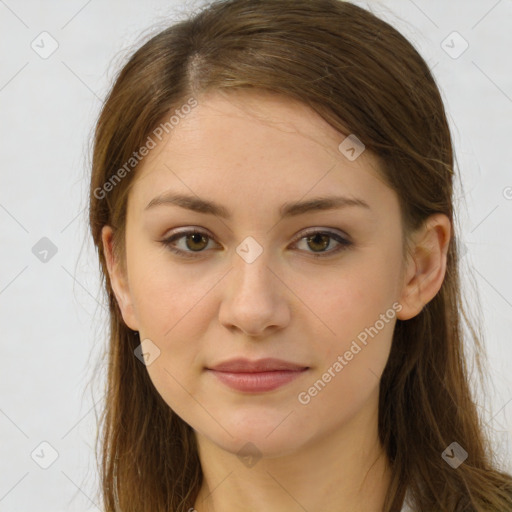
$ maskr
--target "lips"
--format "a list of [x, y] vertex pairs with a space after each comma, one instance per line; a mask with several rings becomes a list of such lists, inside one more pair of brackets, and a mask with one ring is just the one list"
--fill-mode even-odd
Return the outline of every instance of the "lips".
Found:
[[253, 361], [243, 358], [236, 358], [218, 364], [207, 369], [223, 372], [236, 373], [254, 373], [261, 372], [284, 371], [299, 371], [308, 368], [307, 366], [273, 358], [266, 358]]
[[307, 371], [309, 367], [279, 359], [269, 358], [252, 361], [245, 359], [239, 358], [227, 361], [206, 369], [210, 373], [224, 384], [233, 389], [241, 392], [256, 393], [272, 391], [296, 379]]

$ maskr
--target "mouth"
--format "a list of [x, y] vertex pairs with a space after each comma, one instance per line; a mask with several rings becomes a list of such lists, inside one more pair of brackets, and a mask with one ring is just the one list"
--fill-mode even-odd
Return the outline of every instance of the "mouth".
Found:
[[207, 372], [212, 374], [221, 382], [229, 387], [238, 391], [255, 393], [271, 391], [281, 387], [301, 376], [310, 369], [310, 367], [282, 360], [268, 358], [255, 361], [251, 361], [238, 358], [218, 364], [211, 368], [206, 368]]

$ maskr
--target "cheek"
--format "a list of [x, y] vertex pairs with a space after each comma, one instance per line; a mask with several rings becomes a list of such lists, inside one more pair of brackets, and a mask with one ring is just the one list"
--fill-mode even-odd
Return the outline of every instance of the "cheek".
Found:
[[205, 278], [202, 282], [192, 281], [188, 275], [176, 273], [167, 274], [149, 270], [140, 282], [140, 288], [135, 292], [137, 313], [141, 328], [141, 337], [148, 338], [158, 347], [159, 355], [146, 369], [156, 389], [168, 405], [182, 418], [190, 408], [190, 397], [198, 392], [198, 384], [202, 361], [201, 356], [203, 348], [200, 342], [207, 325], [207, 320], [204, 314], [205, 294], [211, 286]]
[[326, 335], [330, 331], [332, 335], [342, 339], [355, 336], [366, 327], [374, 324], [393, 304], [398, 296], [397, 289], [400, 268], [396, 252], [379, 254], [369, 251], [365, 254], [361, 253], [354, 255], [351, 261], [331, 273], [325, 275], [320, 279], [315, 280], [305, 277], [294, 280], [297, 293], [318, 317], [324, 323]]
[[335, 334], [325, 330], [326, 334], [320, 337], [310, 337], [315, 340], [313, 352], [320, 355], [315, 371], [300, 390], [303, 394], [297, 397], [300, 404], [308, 403], [307, 408], [312, 416], [321, 417], [328, 411], [335, 423], [346, 421], [360, 410], [373, 394], [378, 393], [380, 378], [388, 360], [396, 318], [396, 311], [392, 306], [391, 295], [378, 290], [374, 287], [365, 286], [356, 290], [348, 288], [343, 292], [331, 290], [330, 300], [323, 299], [330, 309], [324, 317], [325, 322]]
[[195, 267], [191, 265], [179, 266], [171, 261], [165, 249], [157, 250], [153, 248], [145, 251], [140, 248], [134, 250], [130, 270], [130, 290], [135, 312], [146, 337], [164, 340], [172, 338], [175, 331], [181, 329], [186, 325], [192, 327], [198, 324], [192, 324], [186, 319], [191, 318], [197, 320], [196, 310], [216, 281], [216, 275], [207, 275], [199, 270], [199, 266]]
[[208, 294], [220, 277], [213, 275], [207, 275], [191, 265], [184, 269], [172, 264], [164, 252], [160, 252], [150, 260], [139, 250], [132, 259], [130, 288], [136, 316], [139, 322], [141, 339], [150, 339], [160, 352], [158, 357], [147, 369], [158, 391], [164, 391], [168, 397], [176, 397], [180, 395], [180, 383], [188, 389], [193, 385], [195, 374], [202, 366], [200, 340], [204, 337], [204, 333], [211, 319], [205, 314], [205, 309], [208, 305]]
[[[321, 354], [319, 369], [320, 376], [329, 370], [337, 376], [329, 386], [347, 391], [347, 401], [351, 395], [356, 400], [362, 389], [376, 385], [389, 356], [398, 305], [396, 301], [396, 285], [399, 274], [398, 250], [384, 250], [380, 253], [372, 250], [354, 257], [353, 264], [347, 265], [347, 270], [342, 269], [315, 289], [315, 293], [306, 295], [308, 287], [304, 286], [301, 292], [307, 298], [306, 303], [314, 305], [313, 310], [321, 321], [318, 325], [323, 334], [317, 337], [312, 335], [315, 353]], [[329, 380], [329, 375], [325, 375], [325, 380]], [[337, 360], [340, 355], [343, 361]]]

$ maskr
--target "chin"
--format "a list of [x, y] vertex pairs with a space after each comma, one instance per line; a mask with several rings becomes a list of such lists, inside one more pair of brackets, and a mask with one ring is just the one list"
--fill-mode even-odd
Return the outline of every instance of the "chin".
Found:
[[255, 457], [277, 457], [289, 454], [295, 450], [299, 441], [295, 436], [294, 429], [285, 428], [283, 425], [277, 426], [280, 422], [275, 422], [270, 426], [255, 425], [255, 422], [248, 421], [243, 423], [238, 422], [236, 425], [232, 423], [223, 425], [226, 430], [220, 427], [213, 432], [211, 428], [201, 429], [195, 429], [199, 435], [205, 437], [212, 443], [226, 451], [232, 453], [241, 457], [253, 455]]

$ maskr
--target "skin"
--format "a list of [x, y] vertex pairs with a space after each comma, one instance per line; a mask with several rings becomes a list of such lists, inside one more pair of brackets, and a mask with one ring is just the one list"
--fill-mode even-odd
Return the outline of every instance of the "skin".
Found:
[[[402, 258], [403, 235], [398, 197], [379, 176], [377, 159], [367, 150], [352, 162], [337, 149], [344, 137], [304, 104], [266, 92], [231, 92], [225, 96], [217, 92], [199, 97], [199, 103], [141, 163], [128, 198], [126, 236], [126, 271], [113, 255], [111, 227], [105, 226], [102, 233], [110, 278], [126, 324], [160, 349], [160, 355], [146, 367], [152, 381], [168, 405], [195, 430], [204, 479], [195, 507], [199, 512], [264, 511], [381, 511], [390, 476], [389, 464], [377, 439], [379, 381], [388, 358], [396, 319], [412, 319], [438, 292], [445, 274], [450, 222], [443, 214], [432, 215], [422, 229], [413, 234], [407, 258]], [[230, 389], [204, 368], [237, 356], [253, 359], [276, 357], [310, 367], [303, 375], [274, 391], [250, 394]], [[296, 397], [317, 382], [365, 328], [373, 325], [396, 302], [402, 309], [305, 406]], [[326, 211], [315, 211], [280, 221], [278, 211], [282, 204], [323, 195], [341, 195], [365, 200], [371, 209], [353, 206]], [[152, 199], [167, 190], [212, 200], [231, 211], [231, 220], [166, 204], [143, 210]], [[173, 245], [197, 256], [188, 260], [172, 253], [161, 241], [185, 227], [201, 229], [209, 235], [205, 243], [180, 238]], [[349, 239], [353, 245], [335, 254], [338, 244], [333, 238], [308, 244], [301, 232], [324, 229]], [[250, 235], [264, 250], [251, 264], [238, 255], [235, 249]], [[259, 454], [247, 465], [237, 454], [249, 441]], [[313, 258], [322, 251], [333, 256]]]

